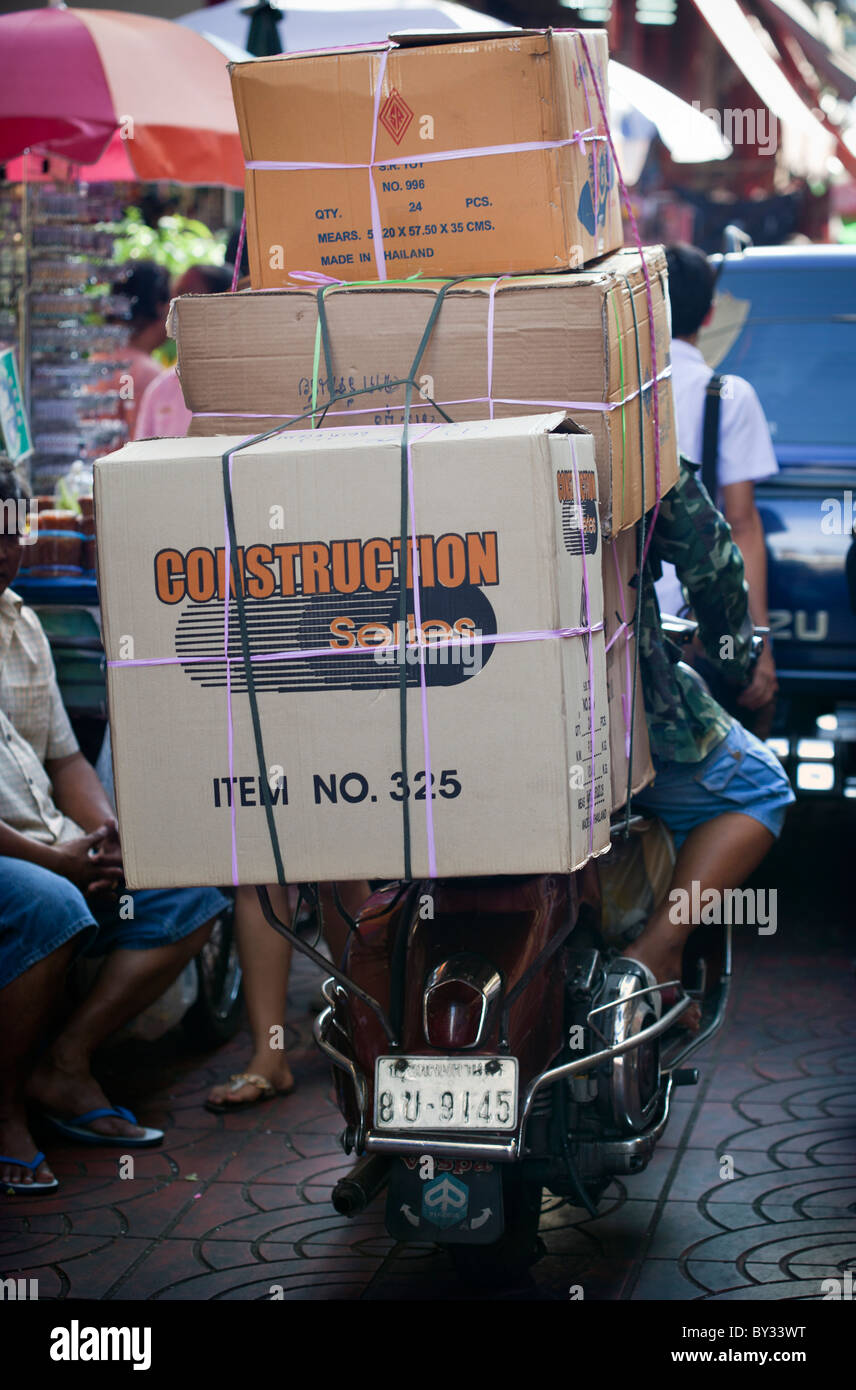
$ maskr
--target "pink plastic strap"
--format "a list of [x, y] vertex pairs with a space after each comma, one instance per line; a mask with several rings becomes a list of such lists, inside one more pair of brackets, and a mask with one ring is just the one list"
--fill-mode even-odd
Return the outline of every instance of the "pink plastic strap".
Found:
[[624, 587], [618, 562], [617, 545], [613, 544], [612, 550], [619, 595], [620, 609], [622, 624], [614, 635], [614, 639], [624, 632], [628, 633], [625, 640], [625, 682], [621, 697], [621, 702], [625, 741], [625, 756], [629, 759], [632, 745], [630, 721], [630, 715], [632, 688], [632, 678], [629, 643], [633, 634], [628, 624]]
[[[588, 142], [606, 141], [606, 137], [589, 128], [559, 140], [512, 142], [490, 146], [471, 147], [431, 152], [418, 152], [419, 163], [442, 162], [491, 156], [552, 150]], [[333, 161], [322, 162], [310, 161], [292, 161], [254, 160], [245, 162], [245, 168], [252, 171], [277, 172], [371, 169], [376, 163]], [[384, 165], [390, 167], [412, 163], [417, 156], [411, 154], [384, 159]]]
[[[636, 388], [620, 401], [610, 402], [577, 401], [565, 400], [546, 400], [494, 397], [469, 398], [437, 401], [437, 405], [447, 408], [463, 405], [509, 405], [581, 412], [608, 413], [623, 407], [639, 395], [641, 388]], [[302, 414], [290, 417], [280, 413], [240, 411], [198, 411], [193, 413], [195, 419], [284, 420], [296, 420], [304, 418]], [[403, 404], [389, 404], [345, 410], [329, 410], [325, 413], [330, 417], [352, 417], [358, 415], [367, 415], [405, 409]], [[666, 366], [659, 374], [657, 380], [662, 380], [671, 375], [671, 366]], [[642, 390], [649, 390], [654, 383], [650, 379], [642, 385]], [[410, 408], [424, 408], [424, 402], [414, 402]]]
[[[418, 547], [414, 508], [414, 478], [412, 452], [413, 438], [408, 434], [407, 445], [407, 465], [411, 538], [414, 604], [414, 617], [417, 635], [417, 647], [419, 654], [420, 697], [426, 794], [426, 833], [429, 873], [429, 878], [437, 877], [436, 851], [432, 795], [430, 790], [433, 784], [427, 697], [427, 683], [424, 660], [422, 654], [426, 647], [422, 635], [421, 598], [421, 582]], [[436, 426], [431, 426], [418, 437], [423, 440]], [[401, 582], [407, 581], [405, 572]]]
[[[658, 381], [656, 340], [654, 324], [654, 310], [650, 276], [645, 258], [641, 239], [627, 188], [622, 175], [611, 132], [604, 98], [595, 72], [585, 35], [581, 30], [579, 35], [591, 75], [616, 172], [623, 201], [637, 250], [640, 256], [645, 286], [649, 323], [651, 354], [651, 373], [654, 384]], [[655, 502], [642, 557], [642, 566], [645, 563], [659, 512], [661, 497], [661, 477], [659, 411], [659, 389], [655, 384], [652, 389], [655, 484]]]
[[320, 286], [341, 286], [347, 284], [348, 282], [327, 275], [322, 272], [309, 271], [292, 271], [288, 272], [288, 278], [294, 280]]
[[[593, 237], [595, 245], [595, 254], [599, 254], [598, 236], [599, 186], [599, 162], [596, 144], [593, 153], [593, 172], [594, 194], [593, 222], [594, 226]], [[590, 127], [594, 127], [594, 123], [588, 89], [581, 69], [582, 88]]]
[[[312, 658], [336, 656], [365, 656], [369, 650], [385, 651], [416, 650], [420, 648], [467, 647], [475, 645], [494, 645], [532, 642], [583, 636], [602, 630], [605, 625], [601, 622], [589, 625], [551, 629], [534, 629], [498, 634], [473, 634], [465, 637], [439, 638], [428, 643], [422, 642], [389, 643], [375, 648], [347, 647], [288, 650], [252, 654], [250, 660], [252, 664], [288, 660], [307, 660]], [[244, 665], [243, 656], [226, 656], [220, 652], [209, 655], [200, 655], [153, 658], [107, 660], [108, 668], [137, 668], [171, 666], [192, 666], [206, 663]]]
[[[595, 792], [595, 697], [593, 644], [590, 639], [588, 646], [589, 699], [590, 721], [590, 740], [591, 746], [589, 788], [589, 853], [593, 854]], [[586, 539], [584, 527], [578, 468], [574, 440], [572, 434], [570, 437], [576, 515], [580, 531], [586, 630], [592, 633], [590, 595], [588, 575]]]
[[382, 53], [375, 92], [370, 159], [368, 168], [374, 255], [379, 280], [383, 281], [387, 280], [386, 259], [383, 244], [383, 235], [374, 172], [382, 84], [385, 77], [389, 48]]
[[[226, 600], [224, 606], [224, 655], [226, 659], [227, 744], [228, 755], [229, 787], [233, 786], [234, 760], [234, 736], [231, 676], [231, 662], [229, 658], [229, 596], [231, 568], [230, 537], [227, 512], [224, 504], [224, 529], [225, 539], [224, 572], [227, 577], [226, 586]], [[233, 885], [238, 886], [237, 842], [235, 798], [230, 795], [231, 864]], [[233, 457], [229, 457], [229, 478], [231, 487]]]

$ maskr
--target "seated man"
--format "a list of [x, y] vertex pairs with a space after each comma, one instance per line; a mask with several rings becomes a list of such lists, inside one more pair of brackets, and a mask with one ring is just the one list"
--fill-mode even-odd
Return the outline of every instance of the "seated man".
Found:
[[[0, 472], [0, 656], [0, 1190], [43, 1191], [57, 1184], [27, 1129], [23, 1091], [57, 1131], [83, 1141], [132, 1147], [160, 1142], [161, 1131], [141, 1129], [127, 1110], [112, 1106], [90, 1071], [93, 1052], [116, 1030], [158, 998], [206, 940], [213, 920], [227, 902], [215, 888], [136, 892], [116, 899], [122, 880], [121, 852], [112, 807], [93, 769], [80, 752], [61, 699], [48, 643], [36, 615], [9, 589], [21, 563], [20, 537], [9, 520], [24, 492], [9, 470]], [[88, 954], [106, 957], [93, 987], [31, 1072], [34, 1051], [44, 1042], [72, 958], [83, 946]]]
[[[720, 892], [740, 886], [766, 855], [781, 831], [787, 806], [795, 799], [783, 767], [769, 748], [723, 710], [696, 680], [677, 665], [681, 652], [663, 635], [654, 581], [661, 562], [671, 562], [689, 593], [705, 652], [729, 684], [744, 689], [751, 679], [752, 628], [742, 558], [724, 518], [715, 508], [692, 467], [682, 460], [678, 484], [662, 499], [644, 572], [639, 655], [645, 704], [656, 777], [634, 800], [634, 806], [661, 819], [672, 832], [678, 853], [669, 892], [625, 955], [642, 963], [658, 982], [680, 978], [683, 948], [696, 923], [679, 923], [670, 917], [673, 890], [685, 889], [693, 902], [692, 884], [697, 882], [699, 896], [710, 887]], [[685, 1026], [698, 1028], [699, 1010], [691, 1005], [680, 1022]]]

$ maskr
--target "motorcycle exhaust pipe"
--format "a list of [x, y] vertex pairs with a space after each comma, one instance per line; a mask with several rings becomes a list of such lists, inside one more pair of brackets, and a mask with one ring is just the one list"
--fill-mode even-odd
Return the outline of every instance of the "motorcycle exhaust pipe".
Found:
[[388, 1179], [392, 1160], [391, 1156], [380, 1154], [367, 1154], [362, 1157], [348, 1174], [337, 1182], [332, 1193], [332, 1205], [338, 1214], [348, 1217], [354, 1217], [364, 1211], [385, 1185]]

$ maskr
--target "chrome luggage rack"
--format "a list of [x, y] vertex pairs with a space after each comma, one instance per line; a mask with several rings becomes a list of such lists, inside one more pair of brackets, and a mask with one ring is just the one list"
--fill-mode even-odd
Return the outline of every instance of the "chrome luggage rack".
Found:
[[[476, 1138], [452, 1138], [446, 1133], [424, 1131], [417, 1136], [408, 1133], [376, 1134], [369, 1129], [368, 1103], [369, 1089], [366, 1077], [354, 1061], [335, 1045], [332, 1035], [339, 1030], [335, 1020], [335, 1005], [347, 992], [347, 988], [332, 976], [321, 985], [326, 1006], [314, 1021], [313, 1031], [316, 1042], [333, 1065], [349, 1076], [354, 1088], [359, 1118], [353, 1141], [354, 1152], [423, 1153], [428, 1150], [441, 1157], [461, 1157], [497, 1162], [515, 1162], [524, 1157], [526, 1129], [538, 1091], [556, 1082], [610, 1063], [615, 1059], [661, 1036], [670, 1029], [693, 1000], [676, 981], [681, 996], [661, 1018], [631, 1037], [598, 1051], [545, 1070], [529, 1082], [522, 1103], [516, 1133], [507, 1139], [480, 1135]], [[671, 1074], [681, 1061], [704, 1042], [722, 1024], [727, 996], [727, 990], [711, 1025], [669, 1061], [663, 1105], [649, 1130], [626, 1141], [617, 1141], [617, 1148], [629, 1156], [649, 1149], [662, 1133], [668, 1118], [673, 1078]], [[621, 999], [593, 1009], [586, 1020], [591, 1024], [593, 1016], [656, 992], [661, 986], [644, 986]]]

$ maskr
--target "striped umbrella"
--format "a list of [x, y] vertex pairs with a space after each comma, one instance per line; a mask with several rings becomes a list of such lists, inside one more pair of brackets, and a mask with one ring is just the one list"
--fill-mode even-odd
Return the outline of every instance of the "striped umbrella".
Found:
[[0, 17], [0, 164], [27, 151], [64, 158], [77, 166], [95, 166], [101, 177], [243, 187], [243, 163], [224, 53], [196, 32], [170, 22], [137, 14], [61, 7], [17, 12]]

